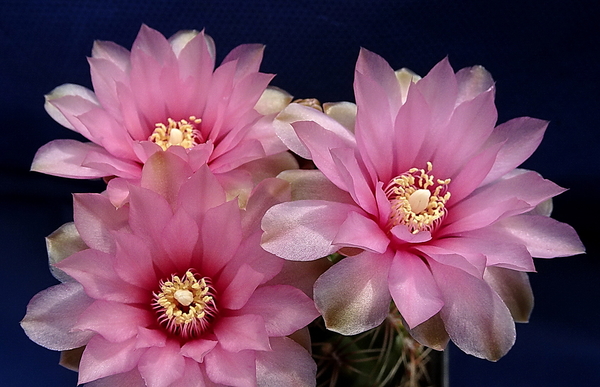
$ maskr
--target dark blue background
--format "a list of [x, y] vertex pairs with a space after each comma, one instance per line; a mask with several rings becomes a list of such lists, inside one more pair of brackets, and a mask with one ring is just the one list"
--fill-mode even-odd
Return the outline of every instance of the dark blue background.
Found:
[[0, 10], [0, 120], [2, 135], [0, 158], [0, 257], [2, 265], [0, 380], [2, 386], [75, 386], [76, 374], [56, 365], [59, 355], [29, 341], [18, 325], [30, 297], [56, 282], [47, 270], [44, 237], [72, 217], [70, 192], [100, 192], [102, 184], [56, 178], [27, 172], [36, 149], [52, 139], [78, 137], [52, 120], [43, 110], [43, 95], [64, 82], [91, 86], [87, 61], [94, 39], [111, 40], [129, 48], [143, 22], [169, 36], [181, 29], [204, 29], [215, 38], [219, 60], [236, 45], [244, 43], [263, 43], [267, 44], [262, 70], [278, 74], [273, 83], [300, 98], [316, 97], [323, 101], [352, 100], [353, 69], [360, 45], [384, 56], [394, 68], [407, 67], [422, 75], [447, 55], [455, 69], [476, 64], [484, 65], [496, 78], [499, 122], [526, 115], [551, 121], [545, 140], [526, 166], [571, 189], [556, 199], [554, 217], [575, 226], [587, 247], [588, 255], [537, 262], [538, 273], [530, 275], [537, 301], [530, 324], [518, 324], [518, 340], [511, 352], [496, 364], [466, 356], [453, 346], [450, 355], [450, 379], [452, 387], [475, 386], [600, 386], [600, 266], [598, 262], [599, 174], [599, 72], [598, 25], [600, 18], [594, 2], [543, 0], [507, 1], [378, 0], [364, 1], [196, 1], [3, 0]]

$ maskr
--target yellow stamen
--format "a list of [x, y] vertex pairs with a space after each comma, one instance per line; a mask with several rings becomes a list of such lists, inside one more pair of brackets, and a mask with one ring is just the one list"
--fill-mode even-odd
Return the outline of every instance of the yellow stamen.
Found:
[[191, 115], [188, 120], [183, 119], [179, 121], [168, 118], [167, 126], [163, 123], [157, 123], [153, 132], [149, 137], [148, 140], [157, 144], [164, 150], [174, 145], [181, 146], [187, 149], [204, 141], [203, 140], [198, 126], [202, 121], [201, 119]]
[[198, 279], [189, 269], [182, 278], [173, 274], [171, 281], [160, 281], [160, 293], [154, 295], [153, 305], [159, 316], [159, 322], [171, 332], [184, 337], [196, 336], [204, 331], [208, 326], [212, 318], [216, 315], [217, 311], [214, 298], [215, 292], [211, 285], [210, 279], [205, 277]]
[[415, 234], [421, 231], [431, 231], [438, 225], [446, 214], [447, 210], [445, 206], [451, 195], [448, 191], [449, 179], [444, 180], [436, 179], [430, 173], [433, 167], [431, 162], [427, 162], [427, 170], [413, 168], [391, 180], [384, 191], [392, 207], [389, 223], [390, 228], [401, 224], [407, 226], [411, 233]]

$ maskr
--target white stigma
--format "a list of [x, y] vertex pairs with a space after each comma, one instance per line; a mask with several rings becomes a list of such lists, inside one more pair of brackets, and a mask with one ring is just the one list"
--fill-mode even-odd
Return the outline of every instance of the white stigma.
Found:
[[169, 145], [180, 145], [184, 139], [184, 136], [182, 131], [178, 129], [174, 128], [170, 130], [169, 137], [168, 141]]
[[427, 189], [418, 189], [409, 196], [408, 200], [409, 204], [412, 211], [416, 214], [423, 212], [428, 206], [431, 195], [431, 192]]
[[174, 295], [173, 296], [181, 305], [185, 306], [189, 306], [194, 300], [194, 296], [192, 292], [188, 290], [182, 289], [175, 291]]

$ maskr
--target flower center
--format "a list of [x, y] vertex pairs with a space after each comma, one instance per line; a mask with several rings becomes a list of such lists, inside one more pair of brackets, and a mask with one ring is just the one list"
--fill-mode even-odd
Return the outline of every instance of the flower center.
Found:
[[448, 186], [450, 179], [443, 180], [437, 179], [430, 173], [433, 167], [431, 162], [427, 162], [427, 170], [414, 168], [392, 179], [385, 189], [385, 193], [391, 204], [392, 209], [388, 226], [391, 228], [397, 225], [406, 225], [411, 233], [416, 234], [421, 231], [430, 231], [437, 227], [447, 213], [446, 204], [451, 195], [448, 191]]
[[215, 291], [208, 277], [199, 278], [189, 270], [181, 277], [174, 275], [167, 281], [160, 281], [160, 293], [154, 293], [153, 307], [158, 315], [158, 321], [170, 332], [186, 338], [196, 336], [204, 332], [218, 312], [215, 302]]
[[157, 144], [164, 150], [174, 145], [178, 145], [187, 149], [203, 142], [203, 139], [197, 125], [201, 123], [201, 119], [191, 115], [188, 120], [183, 119], [178, 122], [168, 117], [168, 124], [160, 123], [155, 124], [155, 128], [153, 132], [149, 137], [148, 140]]

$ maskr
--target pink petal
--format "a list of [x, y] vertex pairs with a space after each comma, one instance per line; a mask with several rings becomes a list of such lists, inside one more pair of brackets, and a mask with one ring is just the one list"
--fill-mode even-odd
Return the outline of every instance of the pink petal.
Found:
[[517, 322], [527, 322], [533, 308], [534, 302], [533, 294], [527, 273], [522, 272], [499, 267], [488, 267], [484, 275], [484, 279], [491, 287], [498, 294], [509, 309], [513, 319]]
[[471, 236], [467, 233], [457, 238], [444, 238], [436, 240], [435, 245], [463, 256], [472, 261], [471, 256], [475, 256], [482, 253], [486, 259], [482, 262], [487, 266], [495, 266], [522, 271], [535, 271], [533, 260], [524, 245], [515, 242], [494, 233], [485, 233], [486, 228]]
[[[185, 270], [186, 267], [190, 267], [194, 254], [195, 249], [199, 238], [199, 229], [197, 224], [184, 210], [179, 209], [166, 225], [163, 230], [163, 236], [160, 243], [167, 256], [173, 264], [172, 269], [164, 272], [172, 272], [178, 270]], [[168, 266], [165, 261], [165, 265], [160, 265], [163, 269]]]
[[317, 259], [333, 253], [338, 249], [332, 242], [340, 227], [350, 212], [359, 210], [359, 208], [352, 205], [318, 200], [303, 200], [294, 202], [283, 203], [274, 206], [266, 212], [262, 222], [262, 228], [265, 232], [262, 238], [261, 246], [267, 251], [285, 259], [303, 261]]
[[352, 133], [335, 120], [328, 116], [313, 108], [295, 103], [291, 103], [278, 115], [273, 123], [274, 129], [277, 135], [286, 146], [293, 152], [306, 159], [311, 159], [311, 154], [309, 150], [298, 137], [291, 124], [301, 121], [311, 121], [328, 130], [351, 142], [355, 142]]
[[144, 303], [149, 301], [150, 295], [147, 290], [128, 283], [119, 278], [113, 267], [113, 257], [100, 251], [89, 249], [77, 253], [63, 260], [56, 265], [83, 285], [86, 293], [92, 298], [125, 303]]
[[89, 152], [88, 153], [82, 162], [83, 167], [93, 168], [104, 172], [105, 176], [117, 176], [132, 179], [139, 178], [141, 171], [141, 165], [135, 161], [118, 158], [108, 153], [105, 149], [102, 149], [97, 151]]
[[[400, 103], [400, 98], [395, 102], [389, 99], [382, 85], [377, 84], [376, 80], [356, 71], [354, 85], [357, 104], [357, 112], [355, 129], [357, 149], [365, 163], [372, 164], [380, 180], [389, 181], [392, 177], [392, 167], [394, 163], [394, 157], [393, 153], [394, 143], [389, 137], [393, 130], [396, 113], [390, 105]], [[393, 81], [399, 92], [400, 88], [393, 71], [389, 68]], [[320, 170], [323, 169], [317, 164]]]
[[135, 154], [132, 147], [133, 140], [129, 133], [123, 128], [122, 124], [118, 122], [104, 110], [100, 108], [94, 108], [85, 113], [79, 115], [75, 118], [90, 131], [91, 140], [103, 146], [108, 152], [117, 157], [127, 159], [135, 159]]
[[[474, 248], [470, 249], [467, 243], [469, 242], [459, 237], [457, 238], [445, 238], [441, 240], [437, 240], [431, 244], [418, 246], [417, 249], [422, 252], [428, 257], [435, 260], [440, 263], [458, 268], [478, 278], [482, 278], [485, 269], [487, 264], [487, 260], [485, 256]], [[450, 241], [445, 244], [444, 241]]]
[[126, 70], [129, 65], [129, 58], [130, 54], [128, 50], [117, 44], [109, 41], [95, 41], [92, 48], [92, 57], [95, 58], [105, 59], [113, 63], [122, 70]]
[[360, 52], [356, 65], [354, 87], [358, 107], [357, 112], [355, 130], [358, 146], [363, 159], [370, 160], [376, 168], [380, 179], [386, 181], [392, 178], [392, 167], [395, 163], [393, 155], [395, 145], [394, 140], [390, 141], [390, 131], [393, 131], [394, 125], [402, 100], [400, 85], [393, 70], [383, 58], [363, 48]]
[[178, 197], [178, 206], [182, 208], [194, 219], [198, 221], [209, 208], [213, 208], [225, 203], [226, 197], [225, 192], [212, 172], [206, 165], [197, 170], [187, 182], [182, 185]]
[[[115, 208], [121, 208], [124, 204], [128, 202], [129, 198], [129, 185], [131, 184], [131, 180], [124, 179], [120, 178], [113, 178], [108, 182], [107, 187], [104, 193], [109, 199], [111, 203]], [[133, 184], [138, 185], [140, 181], [135, 181]]]
[[174, 204], [181, 185], [192, 175], [192, 171], [188, 164], [180, 158], [169, 152], [157, 152], [148, 159], [145, 164], [142, 173], [141, 182], [141, 186], [151, 190], [163, 196], [169, 203]]
[[94, 334], [90, 331], [73, 331], [72, 329], [75, 324], [77, 317], [82, 312], [94, 301], [85, 294], [81, 285], [75, 282], [70, 282], [51, 287], [36, 294], [27, 305], [27, 312], [20, 324], [29, 338], [43, 347], [53, 350], [62, 351], [80, 347], [86, 344]]
[[310, 297], [313, 298], [313, 285], [317, 278], [332, 266], [332, 262], [326, 257], [312, 261], [300, 261], [278, 260], [283, 262], [281, 270], [277, 275], [264, 284], [267, 285], [272, 285], [283, 284], [290, 285], [300, 290]]
[[339, 148], [331, 150], [331, 155], [335, 164], [337, 165], [339, 174], [344, 181], [346, 187], [356, 203], [367, 212], [373, 215], [377, 215], [377, 207], [373, 191], [374, 181], [369, 181], [369, 176], [367, 172], [359, 166], [354, 150], [350, 148]]
[[[210, 131], [206, 137], [214, 141], [217, 146], [215, 150], [215, 156], [222, 156], [231, 151], [236, 150], [245, 143], [256, 142], [260, 144], [260, 148], [264, 151], [261, 141], [266, 140], [269, 145], [278, 140], [273, 132], [266, 139], [263, 124], [259, 125], [255, 133], [254, 125], [262, 116], [253, 108], [267, 86], [273, 75], [258, 73], [250, 73], [238, 79], [238, 61], [231, 61], [224, 64], [215, 70], [211, 87], [211, 99], [207, 101], [207, 105], [203, 117], [207, 119], [202, 124], [205, 131]], [[233, 163], [235, 159], [231, 158], [227, 163]]]
[[150, 246], [157, 245], [162, 238], [162, 231], [173, 215], [172, 208], [164, 197], [150, 190], [135, 186], [130, 186], [130, 199], [129, 224], [133, 233], [147, 240]]
[[[401, 96], [399, 83], [393, 70], [387, 62], [380, 56], [364, 48], [361, 48], [356, 65], [355, 72], [363, 75], [375, 82], [378, 86], [384, 90], [384, 94], [390, 100], [390, 109], [391, 113], [396, 113], [400, 106]], [[357, 104], [360, 105], [367, 102], [368, 96], [368, 90], [363, 90], [361, 83], [355, 82], [355, 92], [357, 95]], [[363, 92], [367, 94], [366, 96], [362, 96]], [[358, 98], [360, 93], [362, 98]]]
[[207, 354], [205, 358], [206, 370], [207, 375], [212, 382], [235, 387], [256, 387], [256, 362], [255, 351], [250, 351], [230, 352], [217, 345], [211, 352]]
[[[238, 167], [246, 163], [266, 156], [261, 143], [257, 140], [246, 140], [230, 148], [220, 156], [210, 160], [209, 161], [212, 170], [216, 173], [221, 173], [229, 171]], [[216, 156], [219, 149], [216, 147], [211, 157]]]
[[437, 286], [425, 262], [419, 257], [413, 254], [402, 251], [397, 251], [392, 262], [388, 276], [389, 286], [389, 290], [398, 310], [408, 325], [409, 329], [413, 328], [427, 320], [440, 311], [444, 304]]
[[575, 230], [569, 225], [544, 216], [536, 215], [520, 215], [504, 219], [498, 226], [510, 235], [523, 242], [532, 256], [542, 258], [548, 258], [568, 256], [584, 253], [585, 249], [578, 236]]
[[458, 91], [457, 104], [470, 100], [494, 87], [494, 81], [489, 72], [483, 66], [474, 66], [461, 69], [456, 73], [456, 77], [458, 85]]
[[85, 387], [112, 387], [116, 386], [139, 387], [147, 387], [144, 381], [140, 375], [138, 369], [134, 369], [127, 372], [109, 376], [86, 383]]
[[498, 154], [496, 161], [484, 182], [484, 184], [492, 181], [502, 176], [518, 166], [530, 156], [539, 145], [549, 122], [527, 117], [522, 117], [511, 120], [496, 127], [493, 132], [488, 141], [490, 143], [503, 142], [503, 145]]
[[185, 358], [185, 362], [184, 371], [180, 379], [177, 380], [170, 385], [170, 387], [203, 387], [207, 386], [205, 378], [206, 378], [201, 365], [193, 359]]
[[116, 302], [97, 300], [81, 313], [74, 328], [76, 329], [93, 331], [101, 335], [107, 340], [111, 342], [123, 342], [137, 335], [139, 326], [146, 327], [156, 321], [151, 312], [134, 306]]
[[[192, 167], [192, 170], [196, 171], [201, 168], [205, 164], [207, 164], [214, 150], [214, 144], [210, 140], [203, 144], [198, 144], [191, 148], [187, 152], [189, 165]], [[170, 147], [174, 149], [176, 149], [179, 147]]]
[[308, 327], [306, 327], [297, 331], [293, 334], [288, 336], [287, 337], [295, 342], [311, 353], [311, 340], [310, 333]]
[[61, 282], [70, 282], [74, 280], [65, 273], [58, 269], [54, 265], [62, 260], [75, 253], [84, 250], [88, 248], [81, 238], [73, 222], [69, 222], [64, 224], [47, 237], [46, 238], [46, 246], [48, 254], [50, 270], [53, 276]]
[[189, 341], [184, 344], [181, 349], [181, 355], [191, 358], [197, 362], [202, 363], [206, 354], [208, 353], [217, 345], [218, 341], [214, 340], [202, 339], [198, 339]]
[[140, 161], [141, 163], [145, 163], [152, 155], [158, 152], [162, 152], [162, 148], [158, 145], [156, 143], [144, 140], [140, 140], [142, 141], [134, 142], [133, 146], [133, 150], [136, 156]]
[[235, 353], [246, 350], [257, 350], [261, 351], [270, 350], [268, 335], [265, 328], [265, 323], [262, 317], [255, 315], [245, 315], [221, 317], [213, 327], [214, 332], [219, 342], [219, 346], [227, 351]]
[[285, 261], [266, 251], [260, 247], [261, 233], [262, 232], [258, 231], [246, 237], [241, 243], [232, 260], [227, 263], [222, 272], [220, 280], [228, 281], [236, 275], [240, 266], [244, 264], [248, 265], [254, 270], [262, 275], [262, 284], [270, 280], [279, 273], [282, 268]]
[[[448, 216], [444, 223], [450, 226], [448, 232], [467, 231], [464, 223], [474, 220], [482, 226], [488, 225], [489, 220], [496, 220], [499, 208], [504, 207], [508, 214], [522, 213], [526, 207], [516, 201], [523, 202], [532, 208], [543, 201], [564, 191], [565, 190], [550, 181], [543, 179], [537, 172], [529, 171], [507, 178], [498, 180], [477, 190], [468, 198], [452, 206], [449, 210]], [[512, 201], [515, 205], [512, 210], [508, 204]]]
[[364, 252], [355, 256], [344, 258], [328, 270], [315, 282], [314, 289], [315, 304], [323, 316], [328, 329], [346, 335], [354, 335], [375, 327], [382, 323], [389, 311], [390, 296], [388, 288], [388, 274], [392, 259], [391, 253], [379, 254]]
[[245, 212], [242, 217], [242, 228], [245, 236], [255, 232], [260, 232], [260, 224], [266, 211], [274, 205], [291, 200], [290, 186], [287, 182], [277, 178], [267, 178], [257, 185], [250, 196], [247, 203]]
[[431, 232], [427, 231], [421, 231], [415, 234], [411, 233], [408, 228], [404, 225], [400, 224], [393, 227], [390, 231], [397, 241], [401, 243], [421, 243], [429, 241], [432, 237]]
[[174, 340], [169, 340], [165, 347], [160, 348], [156, 347], [148, 348], [139, 360], [138, 368], [141, 375], [145, 381], [148, 387], [167, 387], [173, 382], [179, 379], [184, 374], [185, 359], [180, 353], [180, 346], [178, 342]]
[[437, 147], [431, 161], [438, 172], [440, 177], [445, 176], [452, 177], [462, 166], [466, 161], [479, 151], [494, 129], [497, 118], [497, 113], [494, 103], [494, 94], [492, 90], [477, 96], [473, 99], [465, 102], [455, 108], [449, 121], [442, 131], [432, 134], [438, 143]]
[[[111, 42], [95, 42], [92, 52], [92, 58], [88, 58], [92, 82], [95, 94], [103, 107], [114, 117], [118, 117], [121, 115], [120, 108], [121, 103], [117, 89], [117, 85], [127, 83], [127, 73], [126, 69], [129, 65], [129, 52], [125, 49]], [[122, 61], [125, 63], [116, 63], [111, 59], [94, 56], [94, 51], [98, 51], [100, 45], [106, 46], [111, 43], [115, 47], [119, 47], [123, 52], [117, 55], [123, 55]]]
[[106, 152], [99, 146], [92, 143], [84, 143], [74, 140], [65, 139], [52, 141], [39, 148], [34, 157], [31, 167], [32, 171], [63, 177], [84, 179], [97, 178], [109, 175], [103, 170], [88, 166], [82, 166], [84, 160], [90, 152]]
[[264, 45], [258, 44], [245, 44], [236, 47], [226, 56], [222, 63], [223, 64], [233, 61], [236, 61], [236, 77], [243, 77], [254, 72], [258, 72], [263, 57]]
[[[220, 100], [220, 106], [223, 112], [226, 116], [220, 124], [222, 125], [219, 131], [220, 136], [211, 138], [216, 140], [220, 138], [222, 143], [229, 148], [234, 144], [243, 138], [248, 139], [257, 139], [261, 138], [265, 135], [265, 131], [268, 127], [262, 125], [272, 120], [270, 118], [260, 124], [257, 132], [254, 131], [254, 124], [258, 122], [262, 117], [254, 108], [261, 96], [272, 79], [274, 75], [261, 73], [252, 73], [234, 81], [233, 87], [229, 92], [226, 101]], [[271, 128], [271, 136], [275, 141], [276, 137]]]
[[82, 86], [73, 84], [64, 84], [52, 90], [49, 94], [45, 95], [45, 102], [44, 107], [48, 114], [58, 123], [67, 128], [81, 133], [88, 139], [89, 132], [83, 127], [75, 127], [70, 121], [70, 114], [64, 115], [58, 107], [54, 106], [53, 102], [63, 97], [68, 97], [71, 102], [72, 114], [77, 115], [82, 113], [88, 110], [92, 107], [98, 105], [98, 101], [94, 92]]
[[[211, 80], [210, 89], [211, 98], [208, 98], [202, 114], [202, 121], [200, 129], [204, 138], [217, 143], [220, 138], [227, 133], [221, 133], [225, 122], [227, 122], [227, 101], [233, 90], [234, 86], [233, 80], [235, 73], [235, 62], [231, 62], [220, 65], [214, 72]], [[226, 129], [231, 129], [231, 126]]]
[[[545, 179], [537, 172], [525, 170], [513, 176], [501, 179], [505, 184], [499, 183], [492, 188], [497, 194], [501, 189], [507, 191], [507, 196], [512, 194], [525, 201], [531, 205], [535, 206], [552, 197], [553, 197], [567, 190], [559, 186], [549, 180]], [[522, 187], [527, 185], [527, 189]], [[490, 190], [492, 185], [490, 183]]]
[[218, 301], [221, 306], [231, 310], [236, 310], [242, 308], [246, 303], [263, 279], [263, 275], [246, 264], [243, 264], [237, 268], [237, 272], [233, 278], [223, 281], [223, 276], [216, 284], [219, 289], [223, 289], [218, 296]]
[[166, 345], [167, 340], [167, 336], [166, 332], [162, 330], [152, 329], [146, 328], [142, 326], [138, 326], [138, 330], [136, 338], [136, 348], [162, 347]]
[[166, 38], [156, 31], [143, 25], [132, 46], [131, 55], [130, 85], [136, 100], [138, 108], [142, 108], [143, 114], [150, 123], [160, 122], [170, 115], [168, 110], [170, 103], [176, 102], [177, 98], [165, 93], [169, 91], [171, 86], [177, 84], [178, 72], [176, 57]]
[[309, 298], [301, 291], [291, 286], [285, 285], [276, 285], [259, 287], [241, 310], [239, 313], [259, 315], [264, 319], [266, 331], [269, 336], [287, 336], [306, 326], [320, 315], [315, 308], [313, 301]]
[[[479, 229], [490, 225], [503, 218], [512, 216], [516, 214], [523, 213], [532, 208], [527, 203], [516, 198], [511, 198], [499, 203], [489, 202], [484, 208], [483, 203], [481, 209], [474, 206], [468, 210], [474, 210], [474, 212], [461, 218], [457, 216], [452, 218], [457, 220], [451, 223], [449, 215], [442, 227], [437, 230], [438, 237], [452, 235]], [[466, 206], [462, 208], [468, 208]]]
[[337, 148], [347, 148], [354, 149], [355, 146], [352, 140], [340, 136], [332, 131], [327, 130], [316, 123], [308, 122], [295, 122], [292, 126], [303, 144], [309, 149], [312, 159], [320, 171], [332, 182], [341, 189], [348, 191], [345, 180], [340, 174], [337, 166], [332, 157], [330, 150]]
[[236, 169], [237, 170], [242, 170], [248, 172], [252, 178], [252, 181], [256, 184], [267, 178], [272, 178], [278, 176], [281, 172], [289, 170], [297, 170], [299, 167], [298, 162], [290, 152], [285, 151], [249, 162]]
[[74, 206], [74, 218], [77, 229], [83, 241], [90, 247], [107, 253], [111, 253], [115, 251], [115, 244], [111, 232], [123, 229], [127, 226], [129, 208], [127, 207], [116, 209], [106, 196], [98, 194], [75, 194], [73, 198]]
[[432, 273], [441, 292], [444, 305], [441, 311], [441, 315], [450, 338], [461, 350], [468, 354], [493, 361], [497, 360], [507, 353], [514, 343], [516, 335], [514, 323], [509, 310], [499, 296], [482, 280], [476, 278], [459, 269], [443, 265], [431, 260], [429, 262]]
[[449, 337], [445, 329], [443, 321], [438, 313], [426, 321], [409, 330], [410, 335], [417, 341], [422, 344], [436, 350], [444, 350], [449, 342]]
[[445, 58], [434, 66], [427, 75], [420, 80], [415, 85], [420, 91], [425, 98], [432, 109], [431, 115], [435, 120], [431, 123], [436, 127], [444, 127], [440, 125], [445, 124], [454, 110], [458, 94], [457, 80], [453, 70], [447, 58]]
[[455, 174], [457, 175], [451, 177], [451, 181], [449, 188], [452, 196], [448, 204], [458, 203], [473, 192], [477, 187], [481, 186], [483, 181], [490, 170], [497, 157], [501, 144], [494, 144], [484, 149], [479, 153], [467, 161], [465, 165]]
[[[275, 129], [275, 118], [272, 113], [271, 115], [261, 117], [257, 120], [253, 122], [247, 131], [244, 138], [256, 140], [260, 142], [265, 153], [267, 156], [278, 154], [283, 152], [288, 153], [288, 148], [276, 134]], [[255, 105], [255, 110], [259, 111], [258, 105]]]
[[315, 362], [304, 348], [292, 340], [286, 337], [281, 338], [271, 338], [271, 343], [272, 351], [262, 351], [256, 353], [256, 370], [257, 384], [261, 386], [286, 386], [290, 387], [315, 386], [316, 372], [317, 368]]
[[242, 239], [240, 212], [237, 201], [234, 200], [208, 210], [205, 215], [200, 230], [202, 242], [202, 267], [210, 275], [215, 274], [220, 270], [232, 259], [238, 248]]
[[296, 169], [292, 170], [287, 170], [280, 173], [277, 178], [287, 181], [291, 186], [291, 201], [310, 199], [311, 200], [321, 200], [346, 203], [351, 204], [355, 203], [351, 196], [347, 192], [340, 189], [331, 182], [323, 173], [318, 170], [309, 170]]
[[248, 197], [256, 184], [252, 181], [252, 177], [242, 166], [230, 171], [222, 173], [217, 173], [215, 176], [225, 191], [226, 193], [227, 200], [237, 199], [240, 208], [244, 208], [247, 204]]
[[353, 211], [348, 213], [346, 220], [341, 224], [338, 232], [332, 242], [334, 245], [348, 247], [356, 247], [380, 254], [385, 252], [390, 242], [388, 237], [374, 221]]
[[[428, 138], [431, 132], [431, 115], [430, 108], [418, 89], [414, 87], [409, 87], [408, 92], [408, 97], [404, 105], [403, 104], [395, 118], [393, 129], [389, 134], [394, 137], [388, 140], [393, 144], [393, 159], [390, 179], [418, 165], [425, 165], [433, 151], [432, 143]], [[419, 128], [417, 131], [413, 128]]]
[[157, 286], [157, 276], [152, 259], [152, 254], [150, 248], [144, 239], [128, 232], [115, 232], [113, 235], [117, 246], [115, 255], [114, 266], [116, 272], [120, 278], [129, 283], [151, 291], [155, 290]]
[[[387, 228], [391, 213], [391, 204], [386, 195], [383, 189], [383, 182], [378, 182], [375, 189], [375, 196], [378, 207], [378, 220], [380, 228]], [[404, 231], [398, 231], [403, 235], [405, 234]]]
[[215, 66], [214, 58], [211, 54], [206, 35], [202, 31], [186, 44], [178, 55], [178, 61], [180, 78], [188, 82], [192, 80], [189, 90], [183, 89], [182, 101], [187, 105], [181, 107], [186, 111], [201, 111], [206, 103], [206, 99], [211, 96], [208, 89], [211, 81], [213, 70]]
[[[119, 117], [119, 121], [122, 121], [123, 126], [134, 141], [147, 141], [153, 131], [154, 125], [158, 122], [148, 122], [144, 116], [142, 111], [137, 105], [135, 93], [131, 88], [128, 77], [126, 84], [120, 83], [116, 83], [116, 92], [119, 103], [120, 114], [114, 117]], [[135, 149], [138, 144], [134, 142], [132, 145], [137, 156], [142, 162], [146, 160], [140, 158], [138, 151]]]
[[[62, 85], [52, 91], [46, 98], [45, 109], [55, 120], [68, 128], [73, 130], [79, 133], [89, 140], [97, 143], [98, 141], [90, 131], [77, 117], [99, 107], [98, 101], [92, 92], [78, 85]], [[63, 88], [68, 88], [68, 90], [63, 90]]]
[[135, 338], [133, 338], [121, 343], [113, 343], [106, 340], [97, 334], [91, 339], [87, 345], [80, 362], [78, 383], [81, 384], [96, 380], [107, 376], [124, 373], [132, 370], [136, 367], [141, 356], [145, 350], [135, 348]]

